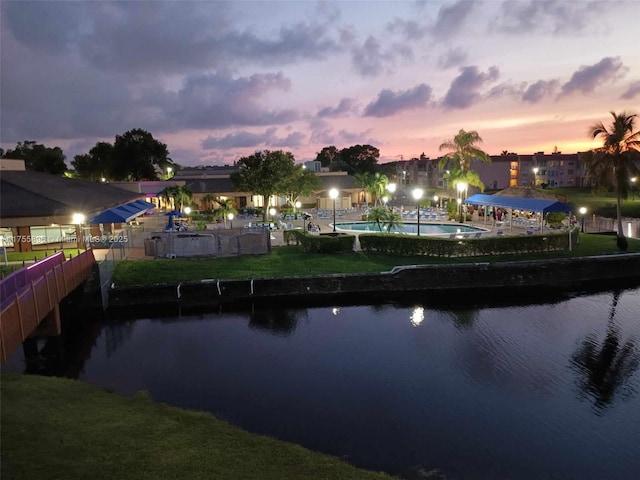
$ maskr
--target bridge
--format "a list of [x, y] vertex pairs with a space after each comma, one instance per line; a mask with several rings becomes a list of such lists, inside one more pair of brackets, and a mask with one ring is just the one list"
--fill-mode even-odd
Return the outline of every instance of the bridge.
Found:
[[0, 363], [4, 364], [12, 353], [27, 339], [32, 336], [55, 336], [61, 333], [59, 302], [67, 296], [91, 276], [96, 261], [92, 250], [88, 250], [72, 258], [66, 259], [63, 253], [59, 252], [32, 265], [12, 273], [0, 282]]

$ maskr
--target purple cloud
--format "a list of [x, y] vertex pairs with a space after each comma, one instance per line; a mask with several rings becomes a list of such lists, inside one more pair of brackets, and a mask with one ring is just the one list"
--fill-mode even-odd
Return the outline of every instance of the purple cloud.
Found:
[[156, 103], [168, 119], [177, 126], [195, 128], [222, 128], [234, 126], [252, 126], [287, 123], [298, 118], [298, 113], [289, 109], [278, 110], [263, 108], [258, 101], [267, 93], [273, 90], [287, 91], [290, 87], [290, 80], [281, 73], [275, 74], [255, 74], [248, 77], [233, 78], [226, 74], [219, 73], [193, 76], [188, 78], [180, 91], [174, 94], [166, 93], [163, 98], [158, 94], [149, 100]]
[[438, 61], [438, 65], [444, 69], [462, 65], [466, 60], [468, 56], [462, 49], [458, 48], [449, 49], [445, 54], [440, 56]]
[[240, 131], [232, 133], [219, 137], [215, 137], [210, 135], [202, 141], [202, 148], [206, 150], [209, 149], [222, 149], [245, 148], [255, 147], [264, 145], [268, 148], [296, 147], [300, 145], [305, 137], [301, 132], [292, 132], [287, 137], [281, 138], [277, 137], [277, 130], [274, 126], [258, 134], [246, 131]]
[[[600, 14], [601, 10], [594, 2], [575, 2], [560, 0], [547, 0], [543, 1], [537, 0], [508, 0], [502, 3], [500, 15], [493, 25], [495, 30], [515, 34], [526, 34], [536, 31], [544, 31], [562, 35], [572, 34], [586, 30]], [[607, 9], [622, 7], [625, 2], [608, 2]]]
[[555, 80], [548, 81], [540, 80], [535, 83], [528, 86], [528, 87], [522, 95], [522, 100], [526, 102], [533, 103], [537, 103], [547, 96], [552, 96], [558, 86], [559, 81]]
[[454, 79], [449, 89], [442, 102], [443, 107], [465, 109], [476, 103], [480, 98], [478, 91], [485, 83], [495, 81], [499, 76], [499, 72], [498, 68], [494, 66], [490, 67], [487, 73], [479, 72], [477, 66], [469, 66], [460, 68], [461, 74]]
[[425, 84], [421, 84], [409, 90], [395, 92], [389, 89], [385, 89], [380, 92], [377, 99], [365, 107], [364, 116], [385, 117], [393, 115], [406, 110], [414, 109], [424, 107], [431, 98], [432, 88]]
[[608, 81], [614, 80], [624, 73], [624, 65], [619, 57], [605, 57], [596, 64], [588, 66], [581, 66], [578, 71], [574, 72], [570, 80], [561, 87], [561, 95], [567, 95], [577, 91], [583, 93], [589, 93], [595, 90], [596, 87]]
[[640, 95], [640, 80], [638, 81], [632, 82], [627, 90], [621, 97], [622, 99], [629, 100], [634, 99], [635, 97]]
[[449, 6], [443, 6], [440, 10], [435, 24], [433, 28], [433, 34], [437, 37], [445, 38], [453, 36], [460, 31], [464, 24], [466, 18], [470, 13], [474, 5], [473, 1], [465, 0], [461, 0], [454, 4]]
[[354, 113], [356, 108], [356, 100], [348, 98], [342, 98], [336, 108], [329, 107], [325, 107], [319, 110], [318, 117], [328, 117], [333, 118], [345, 116], [351, 113]]
[[386, 58], [382, 51], [381, 45], [375, 37], [369, 36], [362, 46], [354, 48], [352, 52], [352, 62], [357, 72], [364, 76], [377, 76], [383, 72]]

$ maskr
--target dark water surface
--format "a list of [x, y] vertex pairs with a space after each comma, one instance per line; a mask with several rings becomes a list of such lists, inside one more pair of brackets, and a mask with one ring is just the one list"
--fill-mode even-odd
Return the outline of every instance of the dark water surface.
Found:
[[[74, 361], [78, 379], [129, 395], [147, 389], [155, 400], [186, 408], [209, 411], [252, 432], [266, 434], [341, 457], [358, 466], [385, 471], [408, 478], [419, 478], [418, 472], [440, 472], [428, 479], [640, 479], [640, 288], [628, 290], [580, 295], [555, 302], [517, 306], [501, 305], [465, 306], [454, 300], [447, 309], [418, 303], [278, 309], [260, 307], [254, 311], [211, 313], [159, 318], [118, 319], [99, 324], [93, 334], [95, 340], [85, 359]], [[22, 368], [15, 355], [7, 368]]]

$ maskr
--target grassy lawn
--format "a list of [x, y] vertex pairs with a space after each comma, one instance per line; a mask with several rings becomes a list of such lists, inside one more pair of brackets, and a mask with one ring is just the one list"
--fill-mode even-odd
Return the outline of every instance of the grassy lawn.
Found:
[[[28, 264], [55, 254], [62, 250], [56, 249], [58, 250], [36, 250], [29, 252], [7, 252], [7, 262], [24, 262]], [[3, 265], [5, 264], [0, 265], [0, 271], [3, 276], [5, 276], [23, 267], [22, 263], [12, 263], [14, 264]], [[74, 257], [85, 251], [81, 249], [64, 249], [65, 258], [69, 258], [70, 255]], [[5, 261], [3, 257], [1, 261]]]
[[[35, 250], [28, 252], [7, 252], [7, 259], [9, 262], [22, 261], [32, 261], [35, 259], [39, 260], [52, 255], [62, 250], [59, 249], [55, 250]], [[64, 253], [67, 258], [71, 255], [75, 257], [85, 250], [79, 249], [63, 249]]]
[[342, 480], [391, 479], [388, 475], [357, 469], [335, 458], [267, 437], [251, 434], [203, 412], [190, 411], [152, 402], [146, 393], [139, 393], [132, 398], [127, 398], [81, 382], [66, 379], [32, 376], [2, 375], [2, 416], [1, 477], [5, 479], [38, 480], [58, 479], [73, 480], [77, 479], [180, 480], [201, 479], [232, 480], [243, 479], [278, 480], [287, 479]]
[[[590, 187], [574, 187], [572, 188], [549, 188], [545, 189], [546, 192], [555, 194], [564, 195], [567, 199], [567, 203], [573, 207], [574, 212], [578, 212], [579, 207], [586, 207], [589, 215], [594, 214], [605, 217], [616, 219], [616, 196], [614, 192], [600, 193], [593, 193]], [[622, 201], [622, 217], [640, 218], [640, 191], [630, 194], [627, 200]]]
[[[618, 253], [615, 236], [588, 234], [581, 234], [579, 245], [571, 252], [558, 252], [535, 255], [508, 255], [497, 257], [447, 258], [440, 259], [421, 256], [402, 256], [360, 252], [347, 254], [324, 255], [303, 253], [299, 247], [287, 246], [273, 248], [272, 254], [260, 255], [248, 255], [239, 257], [187, 259], [124, 261], [118, 264], [112, 281], [118, 286], [170, 283], [208, 279], [233, 279], [320, 275], [324, 274], [373, 273], [391, 270], [394, 266], [424, 264], [444, 264], [451, 263], [546, 259], [551, 258], [563, 258]], [[628, 253], [640, 253], [640, 240], [630, 238]]]

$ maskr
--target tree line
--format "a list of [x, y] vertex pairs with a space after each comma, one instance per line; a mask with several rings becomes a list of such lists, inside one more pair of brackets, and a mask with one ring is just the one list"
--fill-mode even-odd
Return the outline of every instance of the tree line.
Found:
[[[123, 181], [158, 180], [169, 167], [175, 170], [180, 168], [169, 156], [167, 145], [153, 138], [152, 134], [142, 129], [132, 129], [121, 135], [116, 135], [114, 143], [98, 142], [87, 153], [76, 155], [70, 163], [74, 171], [72, 176], [93, 181]], [[57, 175], [62, 175], [68, 172], [65, 155], [60, 147], [47, 147], [34, 141], [27, 140], [17, 143], [15, 148], [4, 151], [0, 150], [0, 158], [24, 159], [26, 169]]]

